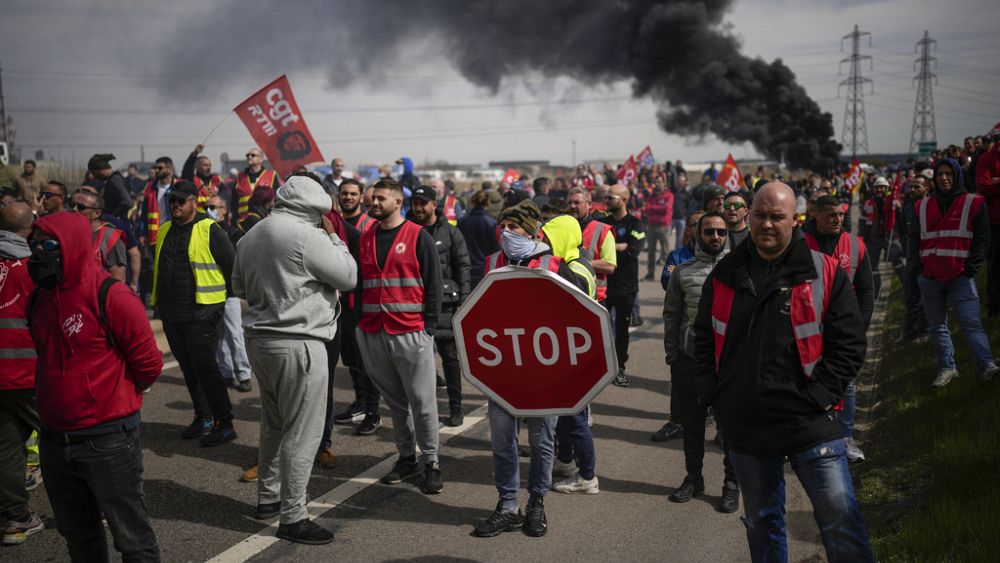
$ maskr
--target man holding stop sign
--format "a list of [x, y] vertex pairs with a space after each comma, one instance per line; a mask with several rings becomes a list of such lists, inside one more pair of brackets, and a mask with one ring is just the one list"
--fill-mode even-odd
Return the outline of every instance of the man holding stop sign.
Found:
[[[475, 527], [474, 536], [491, 538], [505, 531], [523, 530], [527, 535], [539, 537], [548, 531], [543, 501], [551, 486], [554, 433], [558, 415], [578, 413], [614, 377], [617, 367], [610, 322], [605, 311], [580, 289], [581, 279], [544, 243], [533, 240], [538, 230], [539, 211], [531, 201], [525, 201], [504, 211], [500, 218], [502, 251], [486, 258], [486, 276], [455, 315], [454, 326], [464, 376], [489, 397], [489, 415], [495, 479], [500, 499], [493, 514]], [[527, 417], [531, 450], [528, 483], [530, 496], [524, 516], [518, 508], [519, 466], [517, 436], [519, 417]]]

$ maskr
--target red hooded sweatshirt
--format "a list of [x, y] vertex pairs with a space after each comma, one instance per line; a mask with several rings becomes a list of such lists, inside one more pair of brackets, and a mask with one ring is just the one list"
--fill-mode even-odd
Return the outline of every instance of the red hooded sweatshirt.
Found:
[[[147, 386], [159, 376], [163, 362], [142, 304], [123, 282], [112, 284], [106, 303], [107, 329], [101, 322], [97, 308], [99, 287], [108, 276], [92, 258], [90, 224], [81, 214], [60, 212], [40, 218], [34, 226], [59, 241], [62, 252], [63, 279], [55, 290], [39, 289], [39, 296], [31, 312], [30, 325], [38, 359], [36, 378], [37, 406], [43, 427], [62, 432], [81, 430], [136, 413], [142, 407], [142, 393], [136, 389], [136, 383]], [[107, 338], [109, 328], [116, 346]]]

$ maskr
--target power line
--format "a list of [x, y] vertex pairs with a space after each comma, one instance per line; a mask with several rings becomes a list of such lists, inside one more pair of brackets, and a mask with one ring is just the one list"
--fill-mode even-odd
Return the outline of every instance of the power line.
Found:
[[[316, 108], [302, 108], [303, 113], [314, 114], [342, 114], [396, 112], [473, 110], [497, 108], [518, 107], [561, 106], [607, 103], [636, 100], [631, 96], [619, 96], [617, 97], [573, 100], [508, 102], [488, 104], [464, 104], [442, 105], [408, 106], [322, 109]], [[68, 114], [138, 115], [219, 115], [233, 110], [224, 108], [201, 110], [161, 110], [81, 108], [27, 107], [17, 107], [10, 110], [25, 113]]]

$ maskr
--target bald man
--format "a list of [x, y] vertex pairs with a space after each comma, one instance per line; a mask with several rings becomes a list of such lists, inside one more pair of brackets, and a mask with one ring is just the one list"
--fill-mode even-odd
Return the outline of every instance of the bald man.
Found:
[[784, 462], [786, 457], [810, 498], [829, 561], [874, 561], [869, 538], [853, 490], [837, 411], [846, 387], [862, 364], [866, 349], [865, 330], [851, 283], [835, 259], [809, 249], [804, 238], [793, 228], [797, 200], [791, 188], [778, 181], [763, 186], [752, 202], [749, 240], [721, 261], [705, 282], [695, 326], [695, 354], [699, 397], [703, 404], [711, 404], [725, 437], [738, 482], [743, 490], [748, 540], [752, 561], [783, 561], [788, 559], [784, 517]]
[[638, 262], [645, 240], [645, 230], [641, 221], [629, 213], [627, 207], [630, 195], [628, 188], [620, 183], [610, 187], [605, 199], [608, 214], [597, 219], [611, 226], [614, 235], [616, 255], [616, 267], [613, 273], [608, 275], [605, 305], [611, 314], [614, 327], [616, 352], [619, 368], [618, 372], [612, 383], [621, 387], [628, 387], [630, 382], [625, 373], [629, 344], [629, 334], [628, 329], [631, 323], [633, 308], [638, 290]]

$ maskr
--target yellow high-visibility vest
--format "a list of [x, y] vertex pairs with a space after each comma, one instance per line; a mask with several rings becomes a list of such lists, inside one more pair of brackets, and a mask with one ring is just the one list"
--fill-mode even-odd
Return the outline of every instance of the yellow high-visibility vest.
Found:
[[[215, 222], [208, 216], [195, 219], [188, 248], [190, 265], [194, 276], [195, 286], [195, 304], [204, 305], [222, 303], [226, 300], [226, 284], [221, 269], [215, 260], [210, 248], [210, 229]], [[158, 282], [160, 255], [162, 244], [166, 239], [172, 225], [172, 220], [162, 225], [159, 230], [155, 254], [153, 287], [151, 301], [154, 306], [158, 300]]]

